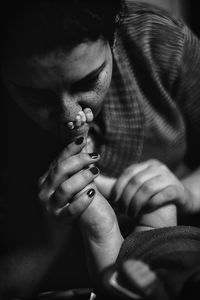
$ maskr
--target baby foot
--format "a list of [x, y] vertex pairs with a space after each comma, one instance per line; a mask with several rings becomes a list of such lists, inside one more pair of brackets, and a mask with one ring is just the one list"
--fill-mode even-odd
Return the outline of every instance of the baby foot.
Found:
[[152, 294], [154, 290], [156, 285], [157, 277], [154, 271], [151, 270], [149, 266], [145, 263], [139, 260], [135, 260], [131, 259], [124, 262], [121, 268], [121, 273], [122, 271], [123, 275], [127, 280], [133, 289], [134, 291], [134, 289], [143, 295], [148, 296]]
[[89, 123], [93, 121], [93, 114], [91, 109], [89, 108], [85, 108], [84, 110], [79, 112], [75, 118], [75, 121], [68, 122], [68, 128], [72, 130], [72, 129], [76, 128], [76, 129], [80, 127], [86, 123], [86, 122]]

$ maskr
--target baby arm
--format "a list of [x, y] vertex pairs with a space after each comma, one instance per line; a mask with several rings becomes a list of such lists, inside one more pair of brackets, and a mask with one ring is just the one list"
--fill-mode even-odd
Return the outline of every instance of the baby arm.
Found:
[[102, 273], [109, 267], [114, 264], [117, 257], [120, 249], [123, 242], [123, 238], [120, 232], [116, 216], [113, 210], [107, 201], [98, 190], [94, 184], [92, 184], [95, 194], [93, 201], [83, 213], [80, 217], [79, 222], [80, 228], [83, 236], [85, 247], [86, 258], [89, 271], [94, 281], [97, 286], [101, 285]]
[[132, 218], [137, 218], [138, 221], [136, 231], [177, 225], [176, 207], [176, 203], [179, 199], [183, 200], [186, 196], [185, 188], [181, 183], [171, 172], [167, 167], [158, 161], [154, 160], [149, 160], [149, 161], [132, 165], [126, 169], [118, 179], [111, 178], [107, 179], [105, 176], [100, 176], [95, 179], [96, 183], [110, 201], [120, 212], [128, 215]]

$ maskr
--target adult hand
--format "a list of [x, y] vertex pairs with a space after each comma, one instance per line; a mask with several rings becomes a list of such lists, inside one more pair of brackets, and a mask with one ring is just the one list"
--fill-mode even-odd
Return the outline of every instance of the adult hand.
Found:
[[179, 205], [184, 205], [187, 198], [187, 191], [181, 182], [176, 177], [167, 167], [167, 166], [155, 159], [150, 159], [150, 160], [140, 163], [132, 165], [125, 170], [115, 183], [115, 184], [112, 190], [111, 197], [112, 201], [117, 205], [119, 209], [122, 213], [126, 213], [131, 216], [136, 216], [142, 213], [150, 212], [155, 210], [164, 205], [171, 203], [175, 203]]
[[[45, 213], [46, 223], [48, 229], [47, 233], [56, 245], [57, 240], [63, 240], [68, 226], [65, 226], [73, 223], [90, 204], [93, 198], [93, 196], [88, 185], [98, 176], [99, 172], [97, 168], [89, 165], [93, 164], [99, 160], [99, 155], [95, 153], [81, 153], [81, 151], [84, 147], [86, 143], [86, 138], [81, 137], [68, 145], [54, 162], [50, 166], [46, 173], [39, 179], [39, 199], [44, 209]], [[77, 200], [74, 196], [82, 190], [88, 186], [87, 191], [85, 191], [85, 196]]]

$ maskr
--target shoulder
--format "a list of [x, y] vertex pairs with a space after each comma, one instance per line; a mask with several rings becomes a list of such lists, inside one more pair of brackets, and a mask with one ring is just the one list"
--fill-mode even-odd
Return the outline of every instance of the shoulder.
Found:
[[168, 13], [166, 10], [151, 4], [142, 2], [142, 3], [135, 1], [137, 2], [130, 0], [124, 0], [124, 21], [126, 24], [130, 24], [133, 22], [137, 22], [139, 23], [144, 22], [149, 23], [157, 27], [162, 26], [166, 26], [170, 28], [181, 30], [182, 30], [183, 26], [183, 23], [181, 19], [173, 17], [172, 14]]
[[155, 51], [159, 50], [159, 54], [175, 51], [181, 51], [184, 43], [184, 34], [185, 36], [184, 24], [182, 20], [174, 18], [167, 12], [153, 5], [126, 0], [125, 3], [125, 11], [122, 25], [121, 27], [123, 34], [127, 35], [129, 38], [131, 40], [139, 46], [144, 48], [145, 46], [147, 52], [150, 51]]
[[148, 74], [153, 73], [158, 77], [165, 81], [165, 85], [170, 86], [176, 79], [180, 71], [185, 44], [186, 27], [182, 20], [173, 17], [164, 10], [150, 4], [140, 3], [128, 0], [125, 1], [123, 20], [117, 36], [120, 44], [123, 45], [123, 49], [119, 46], [120, 57], [123, 54], [128, 55], [130, 62], [136, 70], [136, 65], [145, 69]]

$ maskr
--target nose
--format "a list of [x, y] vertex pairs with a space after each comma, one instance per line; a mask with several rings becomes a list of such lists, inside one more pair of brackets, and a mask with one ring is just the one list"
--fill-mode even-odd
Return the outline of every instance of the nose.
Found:
[[64, 123], [72, 121], [74, 121], [77, 115], [82, 109], [82, 107], [77, 98], [73, 96], [68, 93], [65, 92], [60, 95], [59, 103], [61, 104], [59, 105], [60, 111], [60, 116], [62, 120]]

